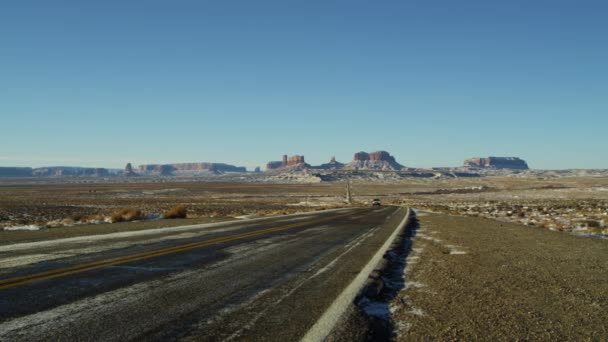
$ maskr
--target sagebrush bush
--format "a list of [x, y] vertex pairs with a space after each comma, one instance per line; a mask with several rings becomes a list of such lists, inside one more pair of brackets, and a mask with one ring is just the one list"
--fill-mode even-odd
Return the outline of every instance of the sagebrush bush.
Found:
[[180, 205], [175, 207], [174, 207], [163, 214], [163, 217], [167, 219], [186, 218], [187, 216], [187, 208], [184, 206]]
[[133, 208], [124, 208], [117, 211], [111, 216], [111, 221], [112, 223], [121, 222], [126, 222], [141, 219], [143, 218], [143, 214], [142, 214], [141, 210]]

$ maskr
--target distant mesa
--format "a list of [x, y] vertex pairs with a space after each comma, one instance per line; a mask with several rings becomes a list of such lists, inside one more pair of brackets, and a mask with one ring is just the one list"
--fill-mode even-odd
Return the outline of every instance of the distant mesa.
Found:
[[318, 166], [314, 167], [315, 169], [332, 170], [342, 169], [342, 168], [346, 165], [337, 161], [336, 160], [333, 156], [329, 162], [329, 163], [322, 164]]
[[[34, 168], [28, 167], [0, 167], [0, 177], [47, 177], [51, 178], [68, 177], [95, 177], [104, 178], [118, 176], [128, 177], [143, 176], [153, 177], [158, 176], [179, 176], [184, 177], [220, 175], [227, 173], [248, 173], [245, 167], [221, 163], [202, 162], [188, 163], [154, 164], [145, 164], [134, 167], [130, 162], [125, 165], [124, 169], [117, 169], [59, 166]], [[307, 164], [303, 155], [283, 155], [280, 161], [269, 161], [266, 166], [266, 171], [271, 175], [285, 173], [289, 176], [296, 171], [319, 170], [336, 171], [340, 170], [353, 171], [407, 171], [406, 167], [397, 162], [395, 158], [388, 151], [365, 152], [361, 151], [354, 154], [353, 160], [345, 165], [332, 157], [329, 162], [316, 166]], [[477, 174], [484, 174], [484, 170], [529, 170], [528, 164], [522, 159], [515, 157], [488, 157], [486, 158], [472, 158], [464, 161], [464, 167], [470, 169], [467, 171]], [[460, 167], [453, 170], [449, 168], [434, 168], [434, 170], [449, 172], [463, 171]], [[262, 173], [261, 167], [255, 167], [252, 173]]]
[[267, 164], [267, 171], [278, 170], [299, 170], [306, 169], [329, 170], [339, 170], [343, 169], [348, 170], [402, 170], [404, 166], [396, 162], [395, 158], [385, 151], [378, 151], [370, 153], [362, 152], [355, 153], [353, 161], [347, 164], [340, 163], [334, 157], [327, 163], [316, 166], [311, 166], [304, 161], [304, 156], [296, 155], [289, 157], [285, 154], [281, 161], [272, 161]]
[[308, 168], [311, 166], [306, 163], [303, 155], [296, 155], [289, 157], [284, 154], [281, 161], [272, 161], [267, 163], [266, 167], [267, 171], [273, 170], [284, 169], [296, 169], [298, 170]]
[[397, 162], [395, 158], [385, 151], [370, 152], [372, 153], [362, 152], [355, 153], [353, 161], [345, 165], [343, 169], [352, 170], [375, 170], [392, 171], [405, 169], [405, 167]]
[[72, 167], [64, 167], [60, 166], [58, 167], [49, 167], [37, 168], [32, 170], [32, 176], [37, 177], [107, 177], [112, 175], [107, 168], [94, 168]]
[[246, 168], [222, 163], [203, 163], [154, 164], [140, 165], [136, 170], [131, 163], [127, 163], [123, 170], [118, 169], [73, 167], [60, 166], [35, 168], [27, 167], [0, 167], [0, 177], [48, 177], [52, 178], [67, 177], [103, 177], [124, 176], [128, 177], [139, 176], [191, 176], [212, 174], [235, 173], [243, 173], [247, 172]]
[[175, 175], [186, 175], [207, 174], [209, 173], [218, 174], [230, 172], [239, 173], [243, 173], [247, 172], [246, 168], [222, 163], [214, 163], [203, 162], [199, 163], [187, 163], [165, 164], [146, 164], [138, 166], [138, 173], [144, 175], [170, 176]]
[[104, 168], [69, 167], [59, 166], [54, 167], [43, 167], [39, 168], [23, 167], [0, 167], [0, 177], [106, 177], [114, 175], [114, 171]]
[[515, 157], [490, 157], [486, 158], [474, 158], [468, 159], [464, 161], [464, 166], [473, 168], [496, 169], [504, 169], [525, 170], [529, 170], [528, 164], [523, 160], [519, 158]]

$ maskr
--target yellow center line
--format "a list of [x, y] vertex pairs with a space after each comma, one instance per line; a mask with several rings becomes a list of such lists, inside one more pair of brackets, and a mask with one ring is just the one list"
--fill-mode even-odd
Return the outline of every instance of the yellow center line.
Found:
[[0, 280], [0, 290], [41, 281], [70, 275], [110, 266], [132, 262], [166, 255], [190, 250], [214, 244], [223, 243], [255, 236], [267, 234], [273, 232], [286, 230], [331, 220], [352, 215], [360, 211], [355, 211], [347, 213], [305, 222], [297, 223], [254, 231], [197, 242], [145, 252], [137, 254], [82, 264], [23, 276]]

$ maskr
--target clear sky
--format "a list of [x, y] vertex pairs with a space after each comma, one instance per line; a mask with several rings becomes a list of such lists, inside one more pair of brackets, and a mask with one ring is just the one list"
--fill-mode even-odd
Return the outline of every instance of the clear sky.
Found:
[[280, 159], [281, 154], [304, 154], [309, 163], [323, 163], [333, 155], [345, 163], [358, 151], [388, 150], [404, 165], [418, 167], [460, 165], [465, 158], [476, 156], [520, 156], [534, 168], [608, 168], [608, 1], [576, 0], [382, 1], [342, 0], [268, 1], [142, 0], [54, 1], [7, 0], [0, 3], [0, 165], [69, 165], [123, 167], [125, 163], [204, 161], [225, 162], [251, 167]]

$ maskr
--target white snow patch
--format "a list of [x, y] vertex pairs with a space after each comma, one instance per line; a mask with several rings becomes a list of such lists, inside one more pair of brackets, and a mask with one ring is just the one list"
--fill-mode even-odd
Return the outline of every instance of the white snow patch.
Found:
[[6, 227], [2, 230], [9, 231], [35, 231], [43, 229], [45, 229], [47, 228], [43, 226], [33, 225], [21, 225], [23, 226], [18, 226]]
[[256, 217], [255, 213], [250, 215], [244, 215], [234, 217], [237, 219], [252, 219]]
[[31, 255], [21, 256], [10, 258], [0, 260], [0, 268], [7, 268], [20, 266], [42, 261], [57, 259], [67, 257], [73, 256], [73, 254], [35, 254]]
[[441, 244], [443, 241], [443, 240], [432, 237], [429, 236], [424, 234], [419, 234], [419, 233], [414, 237], [419, 238], [420, 238], [431, 241]]
[[423, 316], [426, 314], [420, 308], [412, 307], [413, 308], [409, 311], [407, 312], [413, 315], [419, 316]]
[[411, 288], [423, 288], [427, 286], [426, 284], [414, 281], [409, 281], [411, 282], [405, 282], [404, 290]]
[[396, 332], [397, 336], [400, 336], [408, 332], [411, 328], [412, 324], [407, 322], [401, 321], [397, 321], [395, 325], [396, 328]]

